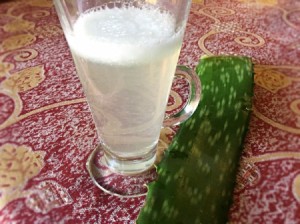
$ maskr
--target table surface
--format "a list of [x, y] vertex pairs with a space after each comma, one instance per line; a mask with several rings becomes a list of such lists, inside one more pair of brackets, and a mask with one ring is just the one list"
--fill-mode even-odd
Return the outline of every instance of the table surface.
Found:
[[[7, 1], [0, 3], [0, 223], [53, 223], [57, 222], [66, 223], [133, 223], [143, 205], [145, 198], [123, 199], [105, 194], [92, 183], [85, 168], [86, 158], [99, 142], [89, 110], [55, 11], [50, 0], [29, 0], [27, 1]], [[300, 2], [296, 0], [254, 0], [224, 1], [220, 0], [202, 1], [193, 1], [179, 63], [195, 68], [201, 55], [229, 54], [250, 56], [255, 64], [254, 70], [255, 76], [253, 111], [241, 161], [233, 201], [229, 215], [229, 223], [300, 223]]]

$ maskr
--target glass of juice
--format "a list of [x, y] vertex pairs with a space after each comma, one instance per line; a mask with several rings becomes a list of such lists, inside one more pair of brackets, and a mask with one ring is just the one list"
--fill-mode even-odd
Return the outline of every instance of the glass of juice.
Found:
[[161, 129], [164, 124], [170, 125], [179, 123], [188, 118], [197, 107], [200, 97], [200, 82], [195, 74], [187, 68], [178, 68], [181, 74], [186, 75], [194, 92], [184, 110], [170, 118], [165, 119], [165, 111], [172, 83], [176, 69], [184, 32], [192, 0], [67, 0], [53, 0], [66, 38], [71, 51], [78, 75], [82, 84], [97, 130], [101, 143], [93, 152], [88, 160], [87, 167], [95, 183], [105, 192], [121, 196], [137, 196], [142, 194], [143, 190], [137, 189], [123, 192], [112, 185], [120, 185], [117, 181], [130, 185], [121, 187], [129, 190], [133, 180], [140, 176], [146, 177], [156, 158], [157, 146]]

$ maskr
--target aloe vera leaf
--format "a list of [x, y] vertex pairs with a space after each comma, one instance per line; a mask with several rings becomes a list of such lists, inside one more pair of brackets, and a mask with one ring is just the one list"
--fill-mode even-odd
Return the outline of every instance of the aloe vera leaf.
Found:
[[157, 168], [158, 176], [157, 181], [153, 182], [148, 186], [149, 190], [147, 194], [145, 205], [141, 210], [137, 222], [138, 224], [157, 223], [167, 224], [226, 223], [229, 208], [231, 201], [240, 154], [242, 150], [243, 140], [247, 130], [250, 115], [251, 103], [251, 98], [253, 94], [253, 75], [251, 59], [245, 57], [223, 56], [213, 56], [201, 59], [196, 69], [202, 83], [202, 99], [193, 116], [183, 124], [173, 142], [166, 152], [164, 158]]

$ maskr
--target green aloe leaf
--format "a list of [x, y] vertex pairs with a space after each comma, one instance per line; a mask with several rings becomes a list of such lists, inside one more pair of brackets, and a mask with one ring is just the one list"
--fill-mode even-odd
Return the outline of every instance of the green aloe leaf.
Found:
[[251, 103], [251, 98], [253, 94], [253, 75], [251, 59], [246, 57], [224, 56], [212, 56], [201, 59], [196, 69], [202, 83], [202, 99], [192, 118], [183, 124], [173, 142], [166, 152], [164, 158], [157, 168], [158, 174], [158, 180], [150, 184], [145, 205], [141, 210], [137, 222], [138, 224], [157, 223], [167, 224], [222, 223], [226, 223], [229, 208], [235, 183], [236, 174], [244, 138], [247, 130], [250, 115]]

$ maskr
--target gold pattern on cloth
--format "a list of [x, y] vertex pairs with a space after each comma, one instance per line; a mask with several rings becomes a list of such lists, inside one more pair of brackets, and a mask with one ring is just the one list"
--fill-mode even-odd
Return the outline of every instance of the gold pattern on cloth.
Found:
[[204, 7], [198, 11], [198, 14], [201, 14], [214, 20], [216, 24], [218, 21], [218, 23], [222, 22], [218, 18], [222, 16], [222, 17], [225, 16], [234, 15], [235, 13], [235, 11], [234, 10], [223, 7], [217, 7], [208, 6]]
[[24, 62], [35, 58], [38, 54], [37, 50], [31, 49], [20, 49], [18, 50], [12, 51], [4, 54], [0, 56], [0, 77], [7, 77], [0, 85], [0, 92], [8, 96], [14, 100], [14, 110], [10, 117], [0, 124], [0, 130], [1, 130], [21, 120], [37, 113], [57, 107], [73, 104], [79, 103], [86, 102], [85, 98], [74, 99], [61, 102], [45, 106], [46, 107], [39, 108], [21, 115], [20, 115], [22, 108], [23, 104], [21, 99], [19, 95], [20, 92], [28, 91], [38, 86], [45, 78], [45, 73], [43, 65], [39, 65], [21, 70], [12, 74], [9, 72], [14, 68], [14, 64], [3, 62], [6, 56], [10, 55], [14, 55], [13, 58], [17, 61]]
[[8, 75], [11, 69], [12, 70], [14, 68], [14, 64], [10, 63], [6, 63], [7, 62], [3, 63], [0, 63], [0, 78], [3, 77], [8, 76]]
[[290, 14], [295, 13], [295, 12], [300, 14], [300, 9], [298, 8], [297, 10], [297, 8], [290, 11], [288, 11], [282, 8], [280, 8], [283, 12], [282, 18], [285, 23], [294, 29], [299, 30], [300, 30], [300, 28], [299, 24], [296, 24], [291, 21], [290, 20], [289, 18]]
[[[8, 23], [0, 27], [3, 31], [16, 36], [10, 36], [0, 43], [0, 51], [10, 51], [0, 55], [0, 78], [5, 78], [0, 87], [0, 92], [1, 90], [14, 92], [8, 96], [13, 98], [15, 105], [13, 115], [8, 118], [3, 124], [0, 124], [0, 130], [2, 130], [10, 125], [28, 117], [53, 108], [79, 103], [86, 102], [84, 98], [69, 100], [44, 106], [28, 112], [24, 114], [20, 114], [22, 107], [22, 102], [18, 92], [29, 91], [38, 86], [44, 79], [44, 67], [40, 65], [18, 71], [10, 72], [14, 69], [15, 65], [4, 61], [5, 56], [9, 54], [14, 55], [13, 60], [20, 62], [24, 62], [38, 57], [38, 52], [34, 49], [19, 49], [33, 44], [37, 38], [45, 38], [57, 35], [62, 35], [62, 31], [60, 27], [53, 24], [39, 25], [24, 19], [24, 15], [29, 15], [35, 18], [40, 18], [51, 14], [45, 10], [38, 10], [17, 15], [12, 13], [14, 9], [12, 7], [6, 15], [0, 15], [9, 17], [10, 19]], [[24, 189], [29, 180], [34, 178], [43, 169], [45, 152], [39, 151], [32, 151], [32, 149], [26, 146], [16, 146], [12, 144], [7, 144], [0, 147], [0, 210], [9, 203], [16, 199], [25, 198], [25, 206], [37, 213], [47, 214], [51, 210], [73, 202], [66, 189], [53, 180], [45, 180], [35, 184], [31, 189]], [[229, 22], [222, 22], [218, 18], [235, 14], [235, 10], [219, 7], [212, 7], [196, 12], [212, 19], [215, 23], [212, 26], [210, 31], [200, 38], [198, 44], [201, 49], [207, 54], [213, 54], [212, 50], [206, 48], [204, 44], [206, 39], [221, 32], [232, 36], [231, 41], [246, 47], [260, 47], [265, 44], [265, 40], [256, 34], [243, 31], [239, 23]], [[259, 181], [260, 175], [260, 171], [256, 163], [272, 160], [291, 159], [300, 159], [300, 154], [295, 154], [292, 152], [281, 152], [279, 153], [268, 153], [257, 157], [253, 156], [246, 160], [242, 166], [243, 170], [241, 176], [239, 176], [237, 189], [241, 190], [248, 186], [253, 186]], [[255, 83], [273, 93], [276, 93], [282, 89], [287, 87], [297, 80], [296, 78], [287, 76], [284, 71], [271, 66], [259, 67], [255, 65]], [[284, 131], [296, 134], [300, 134], [300, 129], [289, 127], [283, 124], [278, 123], [263, 115], [254, 107], [254, 114], [268, 124]], [[157, 157], [159, 160], [170, 143], [169, 135], [175, 134], [175, 131], [169, 128], [164, 128], [161, 134], [158, 148], [159, 154]], [[23, 0], [21, 5], [28, 5], [42, 7], [52, 7], [52, 0]], [[300, 173], [294, 177], [292, 184], [292, 193], [296, 200], [300, 203]], [[6, 152], [4, 157], [2, 153], [6, 147], [10, 153], [15, 150], [16, 157], [21, 163], [15, 164], [3, 163], [2, 159], [8, 157]], [[7, 171], [2, 175], [5, 169], [12, 167], [27, 167], [27, 158], [33, 160], [34, 167], [29, 166], [28, 170], [23, 172], [13, 171], [19, 175], [11, 173], [7, 176]], [[298, 25], [289, 20], [290, 15], [297, 10], [287, 11], [278, 6], [277, 8], [283, 11], [282, 17], [284, 22], [294, 29], [299, 29]], [[255, 3], [265, 5], [276, 5], [279, 0], [238, 0], [242, 2]], [[300, 98], [290, 103], [290, 108], [298, 117], [300, 114]], [[294, 43], [289, 46], [293, 49], [299, 49], [299, 43]], [[205, 0], [193, 0], [193, 3], [200, 4]], [[4, 178], [8, 178], [9, 181], [5, 182]], [[155, 2], [155, 0], [147, 0], [150, 2]], [[19, 35], [23, 31], [27, 33]], [[14, 2], [9, 3], [13, 6]], [[18, 34], [12, 34], [17, 31]]]
[[40, 26], [35, 29], [35, 34], [40, 38], [48, 38], [53, 36], [62, 35], [63, 35], [63, 32], [61, 28], [55, 25], [54, 25], [48, 24], [50, 25]]
[[294, 196], [296, 200], [300, 203], [300, 174], [298, 174], [294, 179], [292, 187], [292, 191]]
[[242, 161], [242, 163], [240, 166], [240, 170], [238, 173], [237, 178], [235, 191], [239, 191], [243, 190], [246, 186], [252, 186], [256, 184], [260, 178], [261, 175], [259, 170], [257, 166], [253, 163], [248, 161]]
[[14, 102], [14, 109], [11, 115], [4, 122], [0, 124], [0, 130], [10, 125], [11, 124], [16, 122], [17, 118], [21, 112], [22, 108], [22, 101], [19, 95], [20, 92], [28, 91], [37, 86], [45, 79], [44, 73], [44, 69], [43, 65], [33, 66], [35, 67], [29, 67], [14, 73], [15, 74], [10, 74], [10, 70], [14, 68], [13, 64], [7, 63], [1, 63], [5, 58], [8, 55], [16, 53], [18, 54], [13, 57], [16, 61], [26, 61], [36, 57], [37, 53], [35, 50], [23, 49], [25, 50], [18, 50], [15, 52], [9, 52], [5, 54], [0, 57], [0, 62], [3, 67], [0, 71], [0, 77], [6, 77], [6, 79], [0, 83], [0, 92], [10, 97]]
[[264, 115], [258, 111], [256, 107], [253, 107], [253, 112], [255, 116], [262, 120], [266, 123], [278, 129], [294, 134], [300, 134], [300, 128], [289, 127], [289, 126], [276, 122], [269, 118]]
[[[3, 30], [8, 33], [18, 33], [23, 32], [23, 34], [14, 35], [5, 39], [0, 44], [0, 52], [3, 51], [14, 50], [23, 47], [28, 46], [34, 43], [36, 39], [36, 37], [43, 38], [47, 37], [48, 38], [55, 35], [62, 35], [62, 31], [60, 27], [52, 24], [42, 26], [34, 27], [37, 25], [33, 22], [27, 20], [23, 18], [28, 12], [16, 14], [14, 11], [17, 8], [27, 7], [27, 5], [38, 7], [52, 7], [53, 5], [52, 1], [48, 0], [30, 0], [28, 1], [20, 1], [17, 3], [12, 5], [5, 14], [0, 14], [0, 15], [3, 20], [7, 19], [9, 21], [4, 25], [2, 26]], [[49, 11], [41, 9], [36, 9], [29, 14], [34, 18], [40, 18], [45, 17], [50, 15]]]
[[[266, 153], [258, 156], [253, 156], [248, 158], [244, 158], [240, 167], [240, 171], [238, 172], [237, 181], [237, 185], [235, 189], [236, 192], [243, 190], [246, 186], [250, 187], [256, 184], [257, 184], [260, 179], [261, 176], [260, 171], [256, 165], [256, 163], [264, 162], [268, 161], [281, 160], [293, 159], [300, 160], [300, 153], [298, 152], [274, 152], [270, 153]], [[300, 203], [300, 174], [298, 174], [294, 179], [292, 185], [292, 191], [293, 195], [298, 202]]]
[[254, 79], [256, 84], [264, 88], [273, 93], [275, 93], [279, 90], [284, 88], [291, 84], [291, 79], [290, 79], [280, 71], [263, 67], [260, 67], [254, 66], [254, 72], [255, 74]]
[[53, 3], [52, 0], [30, 0], [26, 1], [26, 3], [32, 6], [43, 7], [52, 7]]
[[255, 4], [253, 3], [260, 5], [264, 5], [273, 6], [278, 4], [278, 0], [238, 0], [241, 2], [247, 3], [251, 3]]
[[43, 160], [45, 153], [41, 151], [32, 151], [32, 149], [24, 145], [18, 146], [11, 144], [5, 144], [0, 147], [0, 204], [0, 210], [7, 204], [11, 201], [22, 196], [22, 191], [28, 180], [32, 178], [38, 174], [44, 165], [44, 160]]
[[[298, 152], [270, 152], [272, 153], [267, 153], [257, 156], [250, 156], [252, 157], [242, 159], [242, 162], [240, 166], [240, 171], [238, 172], [237, 181], [237, 185], [235, 189], [237, 192], [242, 190], [247, 186], [253, 186], [258, 183], [259, 180], [261, 176], [260, 171], [256, 164], [262, 162], [270, 161], [281, 160], [291, 159], [300, 160], [300, 153]], [[293, 193], [296, 199], [300, 202], [300, 175], [299, 175], [294, 179], [293, 186]]]
[[79, 98], [77, 99], [72, 100], [68, 100], [61, 102], [52, 104], [36, 109], [21, 115], [14, 116], [14, 117], [12, 116], [8, 119], [4, 123], [0, 124], [0, 130], [1, 130], [19, 121], [29, 117], [30, 116], [55, 108], [69, 105], [81, 103], [86, 103], [86, 98]]
[[21, 49], [19, 50], [14, 51], [9, 53], [11, 54], [15, 54], [14, 56], [14, 60], [20, 62], [28, 61], [29, 60], [33, 59], [37, 57], [38, 53], [36, 50], [32, 49]]
[[27, 31], [33, 29], [35, 27], [35, 23], [26, 20], [20, 19], [16, 19], [11, 22], [4, 25], [3, 28], [5, 32], [16, 32]]
[[260, 47], [264, 45], [265, 44], [265, 40], [263, 38], [256, 34], [249, 32], [243, 31], [239, 31], [244, 34], [243, 36], [239, 36], [234, 39], [235, 42], [241, 45], [248, 47]]
[[0, 210], [4, 208], [8, 204], [14, 200], [22, 198], [25, 198], [25, 202], [26, 206], [35, 212], [46, 214], [51, 210], [72, 203], [73, 201], [67, 190], [56, 182], [51, 180], [42, 181], [30, 188], [25, 190], [25, 187], [29, 180], [38, 175], [44, 166], [44, 160], [45, 152], [41, 151], [34, 151], [29, 147], [23, 145], [19, 146], [12, 144], [5, 144], [0, 147]]
[[192, 2], [196, 4], [203, 4], [204, 2], [204, 0], [193, 0]]
[[[269, 65], [255, 65], [254, 68], [255, 75], [254, 78], [256, 84], [274, 94], [283, 89], [293, 85], [293, 82], [300, 82], [300, 79], [298, 75], [300, 71], [300, 66], [279, 65], [281, 66]], [[253, 109], [254, 115], [268, 124], [278, 129], [294, 134], [300, 134], [300, 99], [295, 99], [289, 103], [289, 107], [292, 112], [296, 115], [296, 127], [291, 127], [286, 124], [279, 123], [262, 114], [254, 105]], [[289, 74], [295, 74], [293, 75], [287, 75]]]
[[262, 37], [257, 34], [243, 30], [239, 24], [235, 22], [221, 22], [220, 17], [228, 16], [236, 14], [234, 10], [223, 7], [209, 7], [205, 7], [195, 12], [196, 14], [203, 15], [213, 20], [215, 24], [211, 25], [211, 30], [210, 30], [199, 38], [198, 43], [199, 48], [207, 55], [214, 55], [214, 53], [209, 50], [205, 45], [205, 41], [210, 37], [217, 34], [222, 33], [228, 33], [231, 37], [232, 41], [233, 41], [239, 45], [247, 47], [261, 47], [265, 45], [265, 41], [263, 37]]
[[170, 92], [170, 96], [173, 97], [173, 98], [175, 102], [174, 104], [170, 105], [169, 104], [166, 109], [167, 113], [169, 111], [171, 111], [177, 108], [181, 105], [182, 105], [183, 101], [180, 95], [175, 91], [171, 90]]
[[22, 47], [26, 47], [26, 46], [30, 45], [35, 42], [36, 38], [34, 35], [30, 34], [21, 34], [17, 35], [4, 39], [0, 47], [0, 52], [2, 47], [2, 51], [14, 50]]
[[294, 100], [290, 105], [290, 109], [297, 115], [300, 116], [300, 99], [296, 99], [298, 100]]
[[299, 159], [300, 161], [300, 152], [275, 152], [271, 153], [267, 153], [257, 156], [253, 156], [249, 158], [245, 159], [249, 162], [254, 163], [260, 162], [269, 161], [284, 159]]
[[39, 83], [43, 81], [45, 77], [44, 74], [44, 70], [43, 65], [38, 65], [40, 66], [30, 67], [22, 70], [13, 74], [0, 84], [3, 86], [3, 87], [13, 92], [21, 92], [29, 90], [37, 86], [38, 86]]
[[[20, 92], [28, 91], [37, 86], [45, 79], [44, 73], [44, 69], [43, 65], [37, 65], [39, 66], [30, 67], [9, 75], [7, 70], [5, 75], [7, 78], [1, 82], [0, 87], [0, 92], [8, 96], [14, 100], [14, 109], [10, 117], [0, 124], [0, 130], [4, 128], [17, 121], [22, 109], [22, 101], [19, 95]], [[26, 53], [25, 57], [29, 56]], [[1, 57], [0, 60], [1, 63]]]

